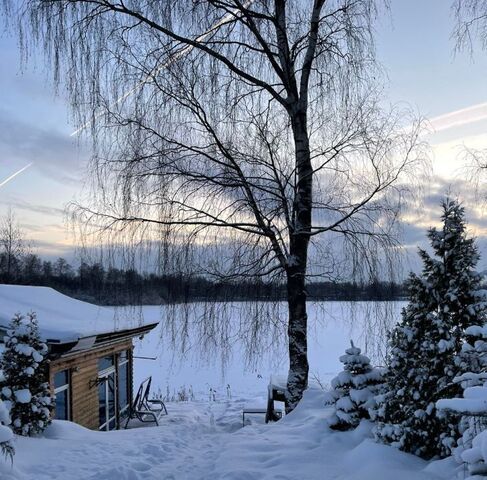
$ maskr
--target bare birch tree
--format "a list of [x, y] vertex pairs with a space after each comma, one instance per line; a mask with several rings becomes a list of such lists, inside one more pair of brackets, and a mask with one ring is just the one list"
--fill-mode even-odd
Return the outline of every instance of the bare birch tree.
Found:
[[[417, 144], [418, 126], [400, 110], [383, 110], [384, 103], [377, 81], [381, 74], [374, 57], [373, 23], [377, 14], [374, 0], [271, 0], [26, 0], [19, 9], [14, 2], [4, 0], [9, 18], [17, 18], [25, 55], [31, 45], [41, 44], [50, 60], [56, 82], [67, 86], [78, 127], [76, 134], [91, 133], [95, 142], [91, 174], [96, 187], [90, 202], [77, 210], [78, 220], [106, 234], [160, 242], [167, 268], [178, 268], [168, 251], [192, 244], [195, 248], [185, 259], [186, 269], [198, 262], [205, 273], [227, 278], [280, 278], [287, 284], [289, 368], [286, 410], [294, 409], [308, 383], [306, 283], [310, 276], [328, 274], [331, 261], [343, 260], [336, 252], [337, 243], [362, 266], [376, 270], [378, 257], [395, 245], [393, 230], [410, 176], [418, 167]], [[206, 253], [220, 247], [218, 256]]]
[[[452, 37], [455, 42], [455, 51], [468, 50], [472, 55], [476, 46], [483, 50], [487, 50], [487, 2], [480, 0], [454, 0], [453, 5], [453, 11], [455, 22], [455, 26], [452, 35]], [[463, 151], [466, 163], [466, 172], [469, 180], [476, 188], [477, 192], [480, 196], [485, 197], [485, 186], [487, 179], [487, 148], [477, 148], [465, 147]]]
[[24, 233], [20, 227], [12, 210], [10, 208], [3, 218], [0, 218], [0, 278], [6, 283], [11, 283], [19, 273], [21, 260], [27, 251], [25, 243], [25, 238]]
[[485, 1], [481, 0], [454, 0], [453, 5], [453, 10], [455, 21], [455, 27], [452, 36], [456, 44], [456, 49], [459, 50], [465, 48], [472, 50], [475, 43], [480, 42], [480, 46], [485, 50], [487, 47], [487, 5]]

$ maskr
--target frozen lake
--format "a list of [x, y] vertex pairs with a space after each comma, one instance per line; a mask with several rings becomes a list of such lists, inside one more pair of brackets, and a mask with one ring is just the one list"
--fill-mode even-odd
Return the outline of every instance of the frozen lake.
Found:
[[[141, 340], [136, 340], [134, 353], [135, 357], [152, 357], [156, 360], [135, 358], [134, 385], [138, 385], [145, 377], [152, 375], [154, 394], [159, 390], [165, 396], [168, 390], [172, 395], [182, 388], [192, 388], [198, 399], [208, 395], [210, 388], [215, 390], [220, 399], [227, 395], [227, 384], [233, 394], [265, 394], [268, 381], [272, 372], [286, 374], [288, 369], [287, 352], [282, 323], [287, 314], [285, 303], [274, 307], [264, 303], [257, 306], [243, 303], [224, 304], [224, 312], [213, 306], [203, 305], [159, 307], [153, 306], [142, 307], [144, 318], [165, 319], [174, 318], [172, 322], [163, 321], [159, 326]], [[399, 319], [401, 309], [406, 302], [322, 302], [309, 304], [309, 349], [310, 376], [326, 386], [341, 368], [339, 358], [352, 340], [379, 366], [383, 362], [385, 333]], [[275, 326], [271, 331], [257, 330], [255, 319], [266, 318]], [[182, 331], [187, 331], [186, 342], [182, 344], [181, 335]], [[255, 345], [251, 338], [260, 338], [260, 345]]]

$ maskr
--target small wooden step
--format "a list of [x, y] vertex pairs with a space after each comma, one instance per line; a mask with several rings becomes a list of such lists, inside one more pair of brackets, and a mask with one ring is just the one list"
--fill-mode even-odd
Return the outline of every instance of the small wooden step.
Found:
[[243, 411], [244, 414], [248, 414], [246, 413], [253, 414], [261, 413], [263, 414], [267, 413], [267, 408], [244, 408]]
[[[257, 407], [255, 408], [249, 407], [251, 408], [244, 408], [242, 412], [242, 422], [244, 427], [245, 425], [245, 415], [252, 414], [262, 414], [266, 415], [266, 424], [268, 421], [268, 409], [266, 408], [261, 408]], [[274, 409], [273, 412], [273, 416], [278, 419], [283, 417], [282, 416], [282, 410], [278, 409]]]

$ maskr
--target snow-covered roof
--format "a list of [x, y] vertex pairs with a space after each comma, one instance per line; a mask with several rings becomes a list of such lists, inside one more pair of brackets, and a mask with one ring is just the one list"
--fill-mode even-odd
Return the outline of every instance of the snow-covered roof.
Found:
[[41, 336], [44, 340], [54, 340], [62, 342], [76, 341], [81, 338], [107, 333], [129, 330], [157, 323], [158, 318], [143, 318], [141, 309], [130, 307], [101, 307], [69, 297], [49, 287], [8, 285], [0, 284], [0, 327], [6, 327], [15, 313], [19, 313], [24, 315], [30, 312], [36, 312]]

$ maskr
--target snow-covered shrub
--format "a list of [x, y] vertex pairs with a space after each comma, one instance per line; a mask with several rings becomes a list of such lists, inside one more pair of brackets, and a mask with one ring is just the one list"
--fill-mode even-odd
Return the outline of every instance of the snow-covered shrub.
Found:
[[[439, 410], [443, 410], [461, 416], [461, 421], [464, 425], [462, 438], [458, 440], [458, 445], [454, 450], [454, 456], [460, 462], [467, 462], [469, 471], [472, 475], [487, 474], [487, 466], [486, 462], [487, 458], [486, 426], [487, 406], [487, 386], [483, 385], [470, 386], [466, 388], [463, 394], [463, 398], [455, 398], [439, 400], [436, 405]], [[463, 380], [470, 381], [470, 375], [463, 375]]]
[[163, 394], [160, 387], [155, 395], [155, 399], [159, 399], [165, 402], [182, 402], [195, 401], [195, 395], [191, 384], [188, 388], [184, 385], [178, 388], [178, 390], [173, 389], [172, 395], [168, 384], [166, 387], [166, 395]]
[[[463, 389], [473, 386], [482, 385], [487, 378], [487, 373], [485, 373], [487, 369], [487, 327], [480, 325], [476, 325], [467, 328], [465, 332], [465, 339], [460, 352], [457, 356], [456, 361], [460, 371], [463, 372], [462, 378], [458, 377], [457, 381], [461, 383]], [[486, 301], [485, 291], [479, 291], [478, 296], [480, 301]]]
[[325, 394], [325, 404], [334, 406], [334, 414], [328, 421], [329, 427], [339, 430], [346, 430], [354, 428], [359, 424], [360, 420], [370, 418], [369, 409], [374, 409], [374, 398], [379, 392], [382, 382], [382, 370], [371, 366], [369, 358], [361, 353], [360, 349], [351, 342], [351, 347], [345, 350], [345, 355], [340, 356], [340, 360], [344, 365], [344, 370], [337, 375], [331, 382], [332, 390]]
[[50, 417], [52, 406], [52, 400], [47, 377], [47, 345], [40, 340], [36, 317], [33, 312], [26, 317], [16, 314], [10, 323], [5, 338], [5, 350], [0, 363], [0, 367], [3, 371], [4, 379], [0, 393], [0, 397], [10, 409], [11, 425], [14, 432], [21, 435], [30, 436], [43, 431], [50, 422]]
[[6, 404], [0, 400], [0, 452], [7, 458], [12, 459], [14, 452], [14, 448], [12, 443], [13, 437], [13, 433], [9, 426], [11, 422], [10, 418], [9, 411]]
[[480, 278], [474, 270], [479, 258], [473, 239], [466, 239], [464, 210], [457, 202], [447, 200], [443, 203], [442, 230], [430, 229], [428, 235], [435, 256], [430, 256], [425, 250], [420, 250], [423, 267], [421, 276], [411, 275], [408, 282], [409, 304], [403, 311], [401, 321], [389, 334], [389, 353], [385, 378], [387, 389], [380, 399], [375, 437], [379, 441], [394, 445], [404, 450], [426, 458], [449, 455], [459, 436], [458, 420], [443, 412], [437, 412], [435, 401], [445, 397], [458, 397], [461, 393], [460, 384], [453, 382], [453, 378], [466, 372], [469, 367], [456, 360], [461, 350], [467, 328], [482, 322], [485, 314], [485, 304], [478, 296]]
[[484, 430], [475, 437], [472, 442], [472, 446], [470, 448], [463, 451], [461, 456], [463, 461], [468, 465], [468, 470], [471, 476], [467, 477], [466, 480], [472, 479], [471, 480], [483, 478], [487, 477], [487, 430]]
[[[473, 326], [466, 329], [467, 338], [456, 360], [461, 369], [466, 372], [454, 378], [454, 382], [460, 384], [463, 390], [463, 398], [443, 399], [438, 401], [436, 405], [438, 409], [453, 413], [459, 418], [459, 430], [461, 435], [453, 451], [453, 455], [459, 463], [463, 462], [463, 452], [472, 448], [473, 439], [482, 431], [487, 428], [487, 328], [482, 326]], [[478, 296], [482, 298], [484, 294]]]
[[181, 402], [185, 402], [189, 401], [189, 393], [184, 384], [178, 391], [177, 394], [177, 401]]

